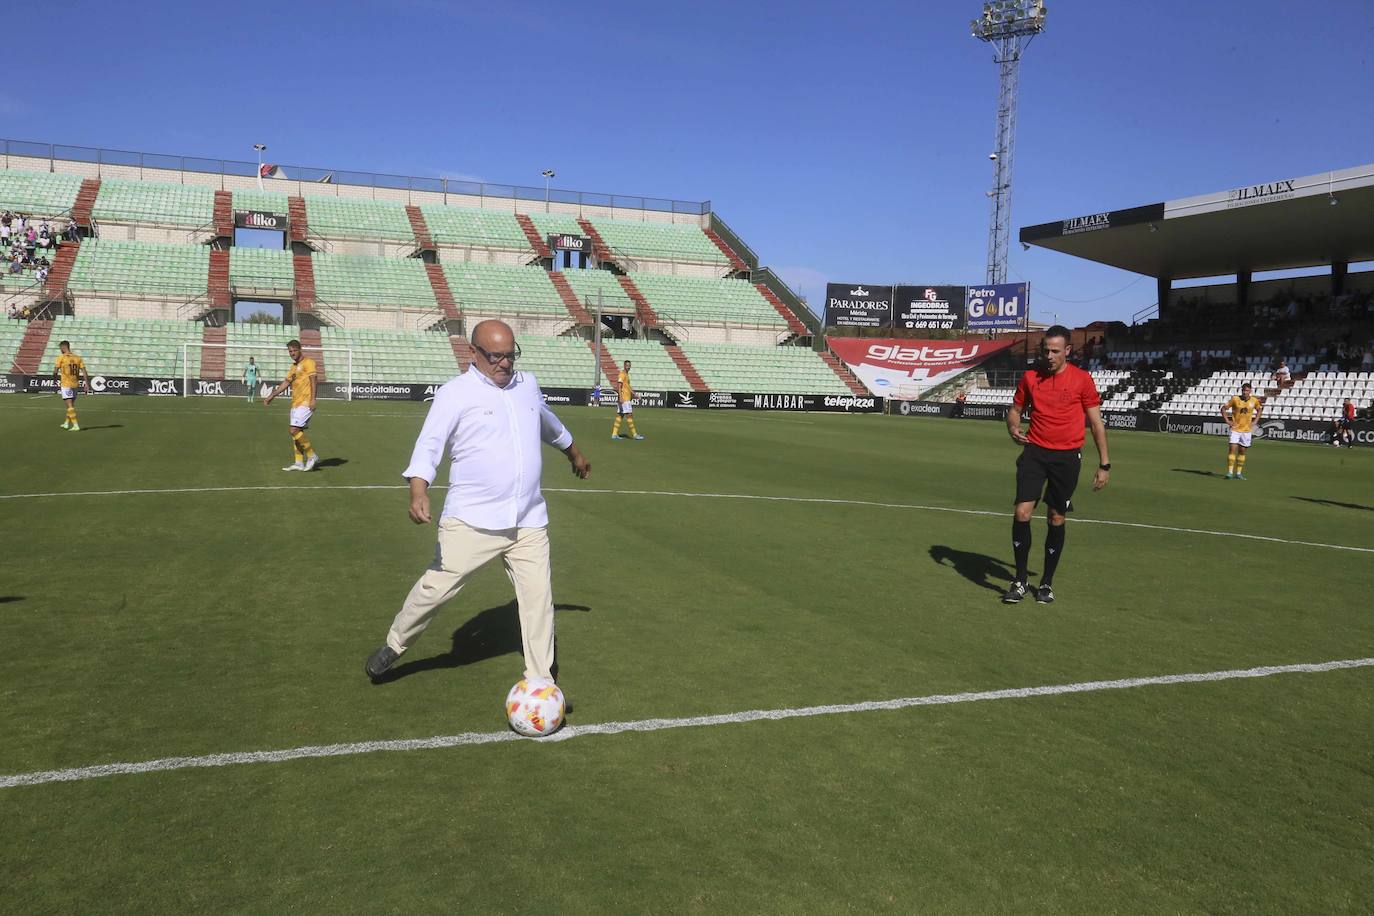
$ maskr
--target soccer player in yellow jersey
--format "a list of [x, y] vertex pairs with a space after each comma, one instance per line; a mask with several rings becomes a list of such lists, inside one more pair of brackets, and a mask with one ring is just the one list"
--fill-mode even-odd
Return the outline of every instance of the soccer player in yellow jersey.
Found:
[[78, 389], [89, 392], [89, 378], [84, 361], [79, 355], [71, 352], [69, 341], [64, 340], [59, 343], [60, 354], [56, 357], [54, 374], [59, 380], [62, 398], [66, 406], [66, 417], [61, 429], [80, 432], [75, 405]]
[[619, 434], [622, 418], [628, 423], [629, 437], [639, 441], [645, 438], [637, 432], [633, 416], [633, 405], [634, 393], [630, 379], [631, 361], [626, 360], [616, 382], [617, 400], [617, 413], [613, 425], [611, 440], [617, 440], [621, 438]]
[[1262, 411], [1262, 402], [1252, 395], [1252, 387], [1250, 383], [1244, 383], [1239, 396], [1232, 396], [1220, 410], [1230, 429], [1226, 479], [1246, 479], [1244, 473], [1246, 458], [1246, 451], [1251, 445], [1253, 424], [1257, 422]]
[[286, 344], [293, 365], [286, 374], [285, 379], [264, 399], [264, 407], [289, 387], [292, 398], [288, 430], [293, 443], [295, 462], [291, 465], [284, 467], [284, 471], [311, 471], [317, 466], [318, 458], [305, 433], [316, 406], [316, 391], [317, 369], [313, 359], [304, 358], [300, 342], [294, 339]]

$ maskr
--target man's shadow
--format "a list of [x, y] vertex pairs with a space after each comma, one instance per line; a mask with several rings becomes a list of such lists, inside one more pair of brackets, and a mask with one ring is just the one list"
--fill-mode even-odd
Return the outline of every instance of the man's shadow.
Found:
[[[460, 626], [452, 635], [452, 646], [449, 652], [397, 665], [380, 678], [376, 683], [387, 683], [425, 671], [454, 668], [469, 665], [506, 654], [519, 654], [523, 652], [517, 602], [513, 599], [505, 604], [482, 611]], [[555, 611], [569, 611], [590, 612], [591, 607], [574, 604], [555, 604]], [[557, 677], [557, 661], [555, 648], [555, 660], [552, 673]]]
[[[959, 575], [978, 586], [1002, 594], [1016, 574], [1014, 567], [999, 559], [986, 555], [965, 551], [942, 545], [935, 545], [930, 548], [929, 553], [932, 559], [940, 566], [951, 565]], [[1028, 570], [1028, 574], [1034, 575], [1034, 571]]]
[[1326, 505], [1335, 507], [1369, 511], [1374, 511], [1374, 506], [1325, 499], [1313, 498], [1301, 496], [1292, 496], [1291, 499], [1322, 505]]
[[1207, 477], [1222, 477], [1223, 475], [1207, 470], [1192, 469], [1184, 468], [1173, 468], [1170, 470], [1174, 472], [1185, 473]]
[[319, 460], [316, 466], [319, 468], [325, 468], [341, 466], [348, 463], [348, 459], [334, 457]]

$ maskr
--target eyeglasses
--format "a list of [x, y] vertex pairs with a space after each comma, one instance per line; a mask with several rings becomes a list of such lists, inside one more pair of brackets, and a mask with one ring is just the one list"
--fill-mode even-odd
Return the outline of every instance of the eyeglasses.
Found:
[[487, 361], [489, 365], [496, 365], [503, 360], [507, 360], [513, 364], [521, 357], [521, 349], [517, 342], [511, 352], [492, 353], [477, 345], [473, 344], [474, 349], [482, 355]]

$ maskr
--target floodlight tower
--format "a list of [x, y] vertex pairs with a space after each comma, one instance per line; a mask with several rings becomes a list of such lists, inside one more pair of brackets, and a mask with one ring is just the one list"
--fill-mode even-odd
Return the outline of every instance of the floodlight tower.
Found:
[[995, 0], [983, 4], [981, 17], [971, 21], [972, 36], [992, 45], [1000, 70], [995, 151], [989, 154], [994, 166], [994, 184], [988, 195], [991, 200], [991, 209], [987, 256], [987, 284], [998, 284], [1006, 281], [1010, 225], [1012, 176], [1020, 61], [1023, 50], [1045, 28], [1046, 8], [1043, 0]]

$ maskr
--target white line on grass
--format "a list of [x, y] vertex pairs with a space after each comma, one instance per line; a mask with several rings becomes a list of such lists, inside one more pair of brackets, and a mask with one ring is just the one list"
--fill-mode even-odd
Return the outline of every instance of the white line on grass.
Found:
[[[545, 487], [543, 492], [590, 495], [620, 495], [780, 502], [939, 512], [981, 516], [1004, 517], [1011, 513], [1004, 511], [834, 498], [641, 490], [625, 490]], [[262, 485], [184, 488], [159, 488], [95, 491], [47, 492], [0, 494], [0, 500], [76, 497], [267, 491], [292, 491], [296, 492], [405, 489], [404, 485], [304, 485]], [[1075, 524], [1095, 524], [1243, 539], [1283, 544], [1374, 554], [1374, 548], [1316, 542], [1236, 532], [1210, 530], [1103, 519], [1075, 518]], [[442, 485], [432, 489], [446, 489]]]
[[[1009, 699], [1021, 699], [1154, 686], [1204, 683], [1298, 673], [1318, 673], [1374, 666], [1374, 657], [1313, 663], [1304, 663], [1217, 671], [1082, 682], [1055, 685], [921, 696], [885, 700], [791, 708], [759, 709], [713, 715], [675, 718], [658, 718], [567, 727], [542, 741], [562, 741], [579, 737], [778, 720]], [[417, 739], [360, 742], [276, 750], [174, 757], [0, 776], [0, 789], [174, 770], [289, 761], [298, 759], [356, 755], [376, 752], [426, 750], [525, 740], [509, 731], [477, 732]]]

